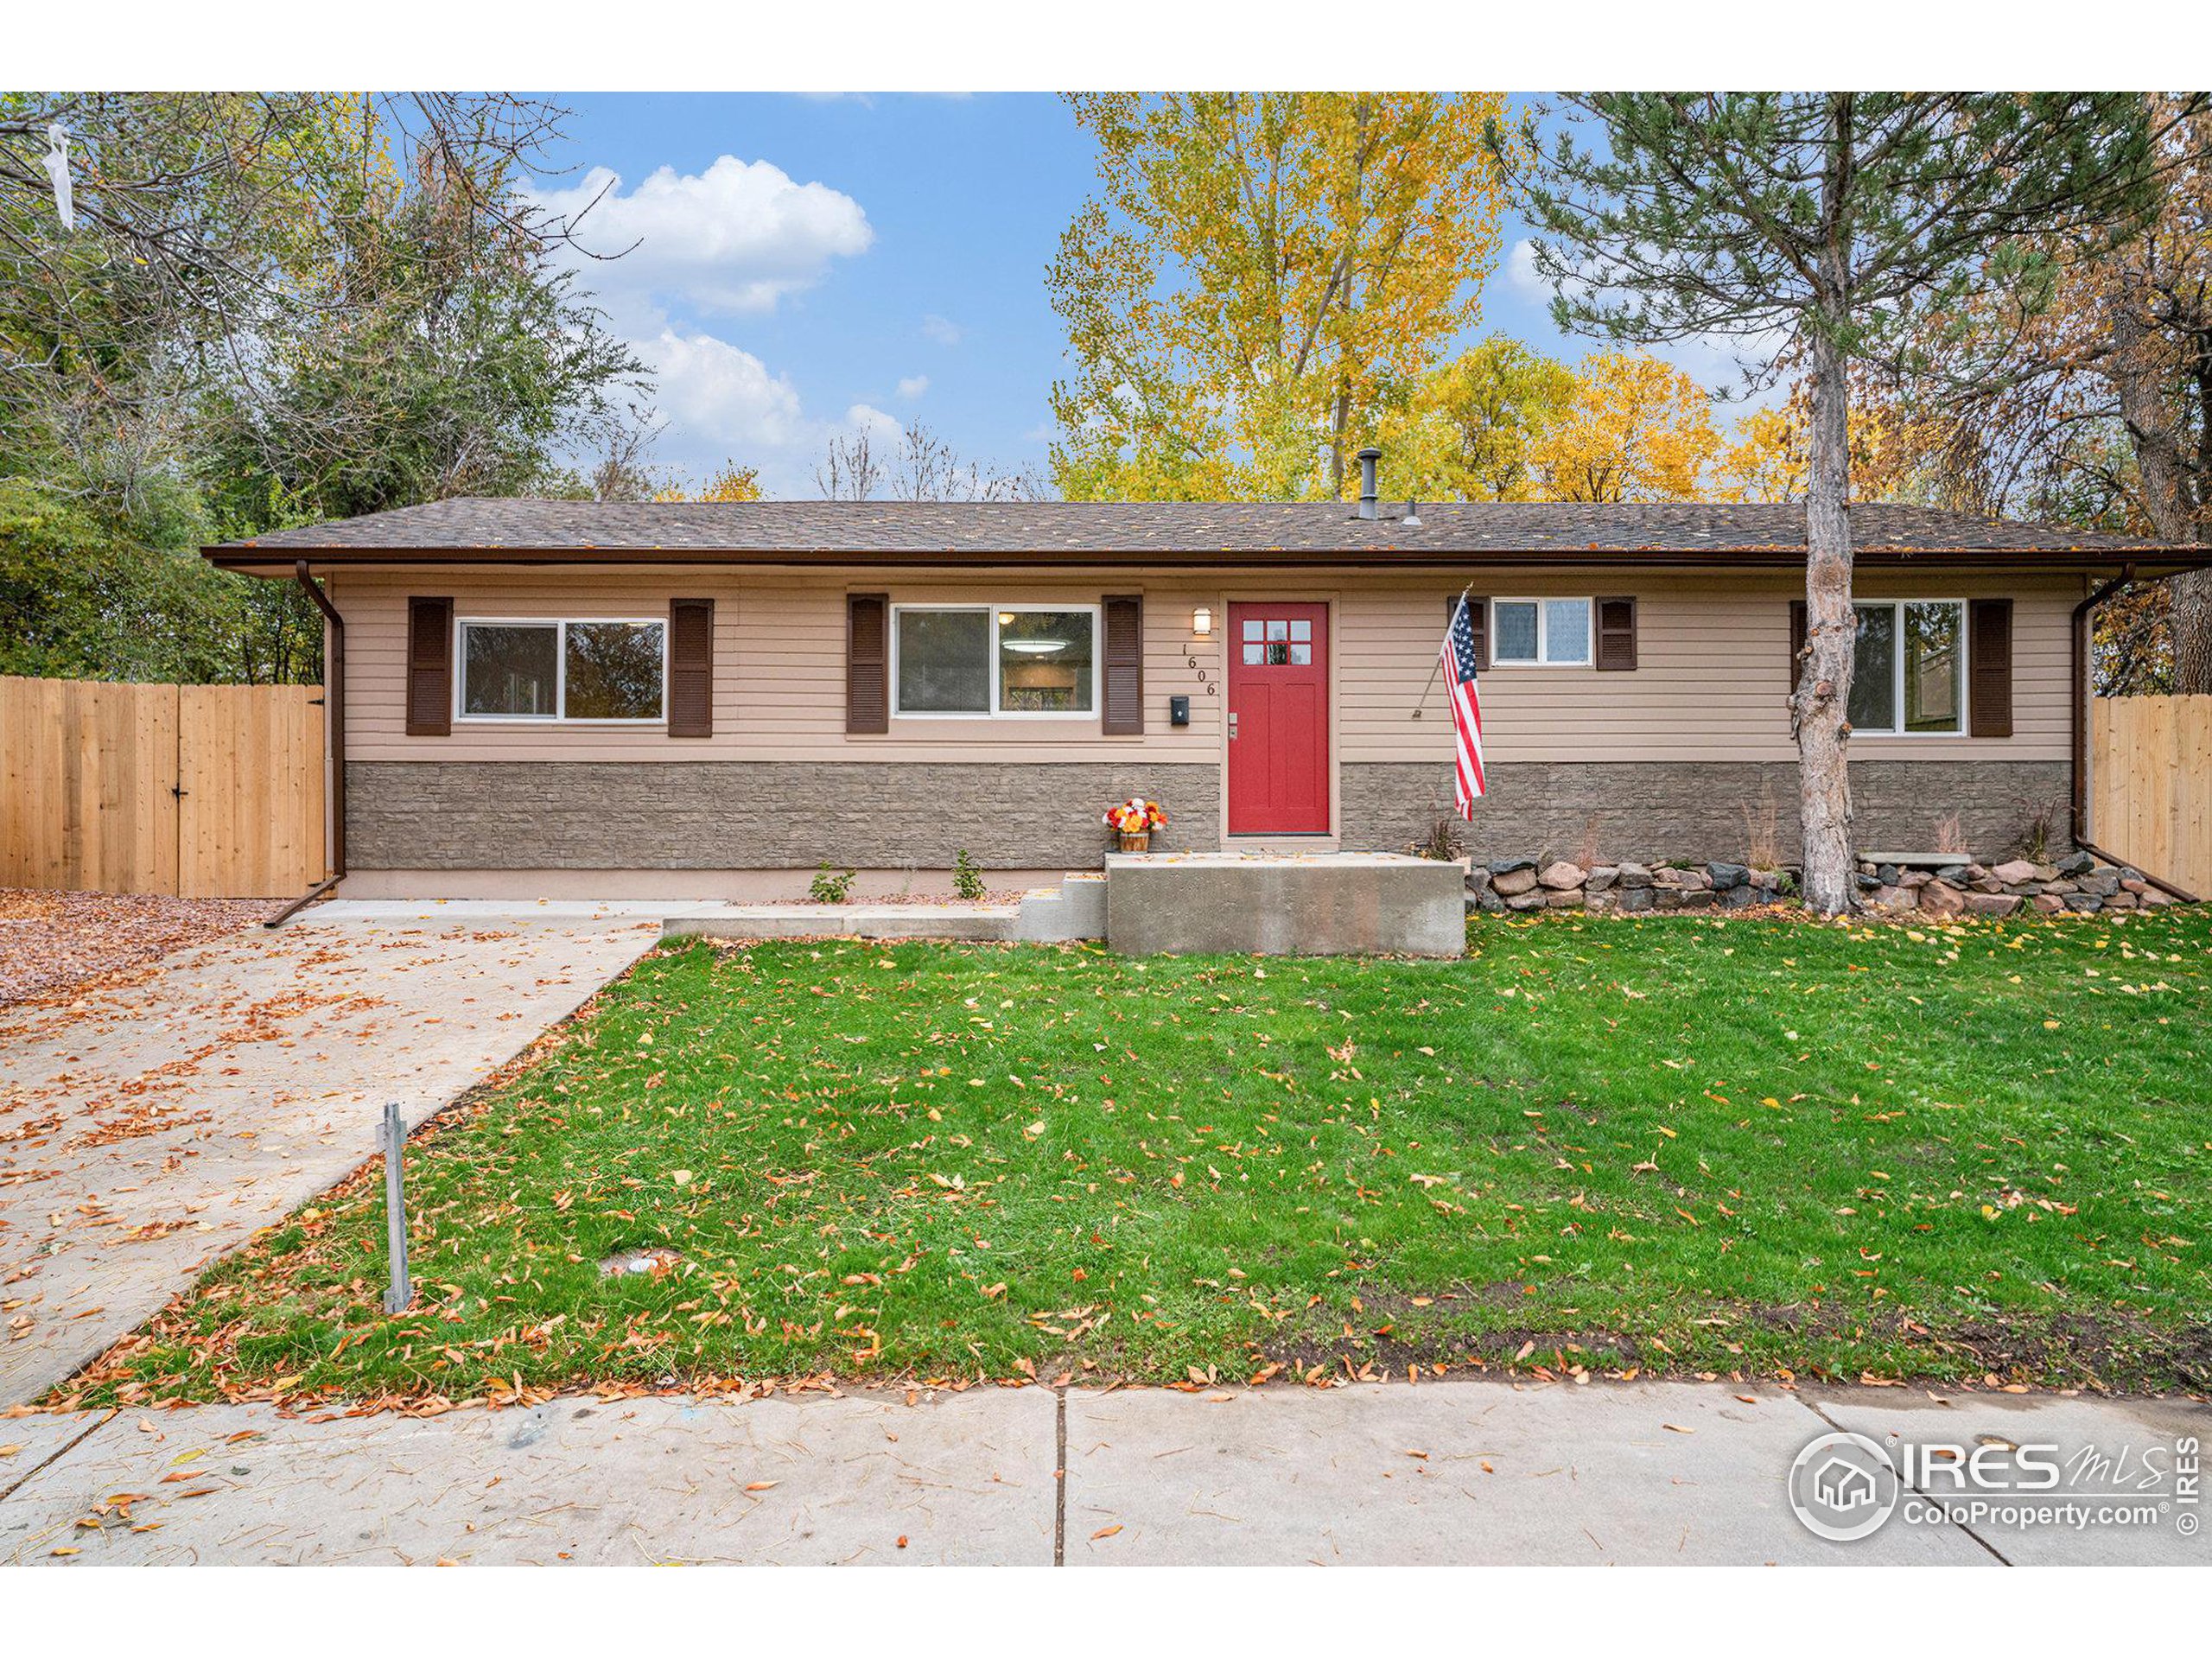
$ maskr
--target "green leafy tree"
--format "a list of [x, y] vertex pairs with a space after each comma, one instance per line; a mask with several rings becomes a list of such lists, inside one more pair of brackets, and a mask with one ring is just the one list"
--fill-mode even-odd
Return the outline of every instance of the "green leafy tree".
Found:
[[[1561, 130], [1547, 144], [1533, 117], [1514, 138], [1493, 126], [1495, 151], [1522, 183], [1560, 323], [1617, 340], [1653, 342], [1716, 335], [1788, 353], [1803, 368], [1808, 413], [1807, 478], [1808, 647], [1790, 710], [1801, 759], [1800, 809], [1808, 900], [1823, 915], [1847, 911], [1853, 896], [1847, 717], [1853, 653], [1848, 417], [1852, 364], [1894, 354], [1930, 311], [1963, 305], [1992, 285], [2030, 277], [2039, 238], [2063, 234], [2093, 246], [2132, 235], [2156, 204], [2160, 130], [2138, 96], [2116, 94], [1769, 92], [1571, 95]], [[1579, 141], [1594, 127], [1603, 149]]]

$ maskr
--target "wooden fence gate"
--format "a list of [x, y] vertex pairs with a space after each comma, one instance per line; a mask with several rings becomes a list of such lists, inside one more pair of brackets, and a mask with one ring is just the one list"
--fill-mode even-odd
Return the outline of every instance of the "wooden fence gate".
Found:
[[2104, 849], [2199, 896], [2212, 894], [2212, 696], [2099, 697], [2092, 702], [2092, 839]]
[[295, 897], [326, 875], [324, 714], [319, 686], [179, 686], [0, 677], [0, 886], [204, 897]]

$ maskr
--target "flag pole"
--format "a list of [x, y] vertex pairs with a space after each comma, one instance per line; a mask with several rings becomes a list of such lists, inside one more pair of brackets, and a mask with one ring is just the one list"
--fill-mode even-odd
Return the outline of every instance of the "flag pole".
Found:
[[[1409, 717], [1417, 720], [1422, 717], [1426, 702], [1440, 671], [1441, 656], [1440, 652], [1432, 663], [1432, 671], [1421, 696]], [[1471, 590], [1471, 579], [1460, 594], [1446, 630], [1456, 622], [1459, 608], [1464, 607]]]

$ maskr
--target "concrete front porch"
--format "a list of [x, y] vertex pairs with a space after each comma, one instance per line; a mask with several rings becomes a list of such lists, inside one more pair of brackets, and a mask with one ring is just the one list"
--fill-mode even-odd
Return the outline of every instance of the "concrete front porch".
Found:
[[1464, 953], [1465, 865], [1397, 854], [1272, 852], [1109, 855], [1106, 860], [1107, 939], [1111, 949], [1128, 954], [1402, 955], [1457, 957]]

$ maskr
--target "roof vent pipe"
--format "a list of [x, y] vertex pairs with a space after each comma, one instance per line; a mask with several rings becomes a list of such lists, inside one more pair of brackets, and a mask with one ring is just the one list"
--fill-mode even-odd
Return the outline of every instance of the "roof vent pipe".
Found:
[[1422, 522], [1419, 515], [1418, 504], [1416, 499], [1409, 498], [1406, 504], [1405, 511], [1401, 527], [1408, 529], [1422, 528]]
[[1357, 514], [1360, 518], [1371, 520], [1378, 518], [1377, 467], [1382, 453], [1379, 448], [1371, 446], [1357, 452], [1361, 471], [1361, 489]]

